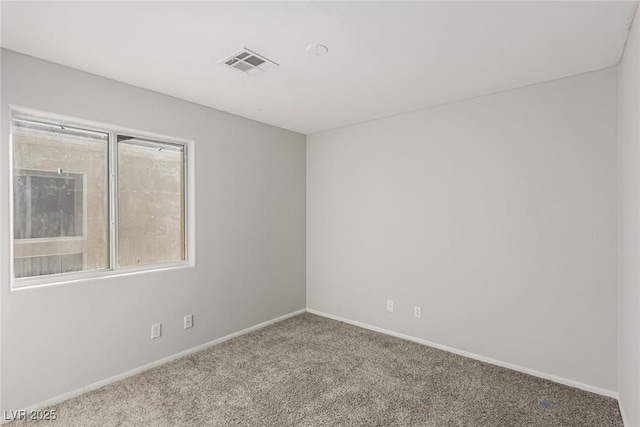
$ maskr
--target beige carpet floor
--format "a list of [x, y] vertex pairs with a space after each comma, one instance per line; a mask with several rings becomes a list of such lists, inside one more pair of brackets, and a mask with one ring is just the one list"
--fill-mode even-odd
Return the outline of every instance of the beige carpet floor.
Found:
[[623, 423], [615, 400], [414, 343], [306, 313], [56, 405], [57, 421], [13, 422], [10, 426], [34, 425], [45, 426], [273, 426], [393, 426], [458, 427], [462, 426], [519, 427], [531, 426], [620, 427]]

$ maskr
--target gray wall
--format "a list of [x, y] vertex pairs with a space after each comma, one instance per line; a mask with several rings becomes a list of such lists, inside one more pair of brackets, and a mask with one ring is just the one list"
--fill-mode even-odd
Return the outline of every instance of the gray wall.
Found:
[[[311, 135], [307, 139], [307, 308], [393, 331], [576, 382], [614, 394], [618, 390], [617, 365], [617, 69], [610, 69]], [[384, 311], [387, 298], [395, 301], [395, 313]], [[413, 305], [422, 306], [422, 319], [413, 318]]]
[[[18, 410], [259, 323], [305, 307], [305, 136], [8, 51], [2, 50], [2, 143], [0, 147], [0, 280], [2, 307], [2, 410]], [[196, 143], [196, 206], [197, 232], [195, 268], [108, 278], [36, 289], [9, 292], [8, 149], [8, 121], [10, 104], [172, 136], [193, 139]], [[163, 322], [163, 338], [151, 341], [150, 324]], [[195, 328], [182, 330], [183, 316], [193, 312]]]
[[632, 427], [640, 426], [640, 244], [640, 84], [640, 27], [637, 16], [628, 39], [620, 68], [619, 83], [619, 213], [619, 382], [620, 404], [627, 426]]

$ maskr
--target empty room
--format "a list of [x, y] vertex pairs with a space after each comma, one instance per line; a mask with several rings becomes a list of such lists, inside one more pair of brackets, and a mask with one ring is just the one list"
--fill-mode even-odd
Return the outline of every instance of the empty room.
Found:
[[1, 1], [0, 9], [0, 424], [11, 426], [221, 426], [640, 427], [640, 27], [637, 1], [439, 1], [216, 2], [212, 1]]

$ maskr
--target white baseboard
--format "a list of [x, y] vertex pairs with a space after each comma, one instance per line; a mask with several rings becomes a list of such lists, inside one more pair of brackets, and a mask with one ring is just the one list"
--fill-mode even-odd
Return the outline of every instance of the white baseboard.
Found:
[[307, 312], [360, 327], [377, 332], [404, 339], [466, 357], [491, 364], [506, 368], [569, 386], [608, 397], [618, 399], [618, 392], [613, 391], [575, 381], [538, 371], [499, 360], [483, 356], [426, 340], [410, 336], [400, 333], [364, 323], [326, 313], [313, 309], [307, 308]]
[[[260, 329], [270, 325], [276, 323], [305, 312], [307, 309], [301, 309], [275, 318], [208, 342], [191, 348], [158, 360], [108, 378], [70, 392], [63, 394], [28, 407], [24, 409], [27, 413], [33, 410], [37, 410], [48, 407], [69, 399], [97, 389], [148, 370], [165, 364], [232, 339]], [[11, 420], [5, 420], [3, 416], [0, 424], [3, 424]]]

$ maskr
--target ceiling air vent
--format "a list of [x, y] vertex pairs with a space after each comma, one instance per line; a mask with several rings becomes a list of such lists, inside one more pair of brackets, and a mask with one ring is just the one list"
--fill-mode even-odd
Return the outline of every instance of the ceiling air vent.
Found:
[[259, 74], [274, 66], [280, 65], [246, 48], [244, 48], [239, 52], [221, 61], [223, 64], [246, 74]]

